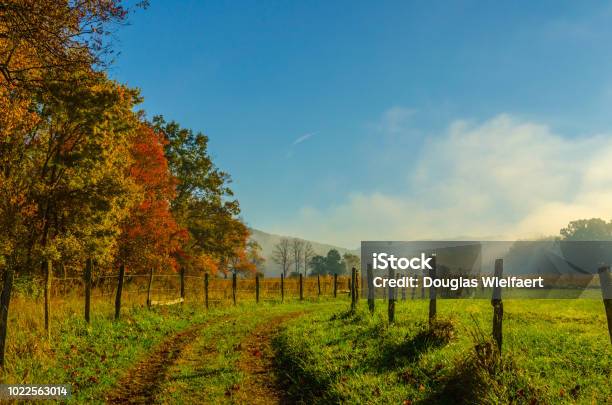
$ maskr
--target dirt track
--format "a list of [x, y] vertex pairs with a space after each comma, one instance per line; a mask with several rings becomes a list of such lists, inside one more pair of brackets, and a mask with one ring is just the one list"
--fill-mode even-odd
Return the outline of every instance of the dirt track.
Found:
[[183, 347], [194, 339], [198, 332], [207, 324], [200, 324], [191, 327], [172, 336], [164, 341], [154, 349], [150, 356], [138, 363], [125, 374], [118, 383], [115, 389], [107, 395], [106, 402], [110, 404], [123, 404], [127, 403], [138, 404], [147, 404], [152, 403], [159, 388], [160, 382], [164, 381], [166, 371], [176, 360], [179, 356]]
[[239, 390], [233, 394], [233, 400], [238, 403], [259, 404], [283, 404], [290, 403], [285, 397], [279, 380], [274, 369], [274, 353], [271, 342], [281, 325], [288, 320], [303, 315], [303, 312], [295, 312], [275, 317], [262, 323], [255, 329], [242, 341], [241, 346], [243, 353], [237, 367], [246, 374]]
[[[269, 318], [264, 316], [261, 322], [243, 338], [237, 348], [242, 352], [240, 359], [235, 366], [244, 373], [244, 380], [229, 394], [231, 402], [255, 404], [287, 403], [274, 369], [274, 354], [271, 343], [272, 339], [285, 321], [303, 315], [305, 312], [293, 312]], [[106, 402], [110, 404], [147, 404], [154, 403], [161, 387], [168, 377], [167, 371], [180, 357], [184, 349], [197, 339], [198, 334], [202, 329], [215, 323], [228, 321], [228, 318], [223, 317], [201, 324], [195, 325], [168, 338], [153, 349], [150, 355], [128, 370], [112, 390], [106, 396]], [[184, 398], [188, 404], [190, 398]]]

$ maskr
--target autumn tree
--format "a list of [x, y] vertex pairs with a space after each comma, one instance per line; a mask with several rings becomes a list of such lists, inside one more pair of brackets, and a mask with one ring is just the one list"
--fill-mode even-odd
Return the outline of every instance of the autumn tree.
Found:
[[133, 163], [129, 169], [128, 174], [137, 186], [141, 198], [138, 204], [132, 208], [128, 217], [122, 224], [122, 232], [119, 242], [119, 252], [118, 260], [134, 270], [144, 270], [151, 267], [172, 269], [176, 270], [178, 266], [176, 258], [181, 254], [182, 246], [189, 240], [186, 230], [181, 229], [175, 221], [170, 208], [170, 203], [174, 198], [177, 181], [170, 173], [167, 160], [164, 153], [164, 148], [167, 141], [162, 133], [156, 131], [144, 122], [139, 125], [136, 137], [130, 150]]
[[231, 266], [241, 262], [246, 253], [249, 231], [238, 217], [240, 210], [238, 203], [229, 187], [230, 179], [229, 175], [219, 170], [214, 164], [208, 153], [208, 137], [201, 133], [196, 133], [189, 129], [183, 128], [175, 122], [166, 122], [163, 117], [158, 116], [153, 119], [154, 129], [163, 133], [166, 139], [165, 152], [171, 173], [178, 181], [176, 188], [176, 195], [171, 204], [171, 210], [178, 224], [188, 231], [189, 238], [184, 247], [182, 259], [185, 266], [195, 268], [202, 262], [201, 258], [206, 257], [216, 262], [218, 269], [225, 274], [232, 270]]
[[[136, 92], [114, 83], [100, 75], [94, 80], [85, 81], [86, 85], [71, 86], [69, 80], [46, 83], [46, 91], [36, 95], [35, 102], [36, 124], [18, 138], [15, 132], [3, 137], [2, 148], [3, 169], [0, 183], [11, 188], [7, 192], [20, 196], [17, 200], [9, 196], [2, 204], [2, 223], [8, 223], [5, 235], [11, 246], [8, 264], [5, 268], [3, 299], [9, 301], [13, 273], [23, 273], [39, 267], [41, 262], [52, 261], [79, 265], [88, 257], [95, 256], [100, 263], [113, 263], [120, 226], [136, 199], [135, 183], [125, 175], [131, 160], [130, 149], [138, 121], [132, 109], [139, 99]], [[8, 218], [11, 212], [17, 216]]]
[[258, 273], [263, 274], [263, 268], [265, 261], [265, 259], [262, 254], [262, 248], [259, 243], [254, 240], [250, 239], [247, 244], [247, 257], [250, 262], [254, 265]]
[[[113, 27], [124, 22], [128, 16], [129, 8], [120, 0], [87, 0], [59, 2], [55, 0], [5, 0], [0, 3], [0, 75], [4, 86], [26, 87], [31, 89], [40, 87], [51, 81], [66, 80], [66, 73], [80, 72], [90, 70], [93, 66], [102, 67], [106, 66], [113, 52], [109, 40]], [[146, 2], [142, 2], [135, 6], [146, 6]], [[84, 80], [84, 76], [69, 80]]]
[[0, 223], [3, 227], [0, 243], [0, 265], [3, 269], [3, 283], [0, 301], [0, 365], [4, 365], [4, 352], [9, 304], [14, 274], [33, 269], [40, 260], [87, 254], [99, 248], [101, 253], [111, 253], [120, 222], [131, 202], [131, 184], [121, 174], [130, 160], [126, 157], [134, 122], [132, 109], [137, 98], [135, 93], [107, 80], [104, 75], [95, 71], [94, 66], [100, 66], [108, 49], [105, 44], [108, 26], [123, 21], [127, 14], [120, 1], [108, 0], [98, 1], [60, 2], [49, 0], [8, 0], [0, 3], [0, 188], [2, 192], [0, 204]]

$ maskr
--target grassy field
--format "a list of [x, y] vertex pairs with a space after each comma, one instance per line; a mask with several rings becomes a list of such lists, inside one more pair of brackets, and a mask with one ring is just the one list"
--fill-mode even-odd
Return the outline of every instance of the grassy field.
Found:
[[607, 334], [604, 311], [600, 300], [509, 300], [505, 302], [504, 343], [501, 363], [492, 355], [489, 335], [492, 310], [488, 300], [438, 300], [439, 321], [433, 329], [426, 326], [427, 301], [397, 301], [396, 324], [389, 326], [386, 317], [386, 303], [379, 299], [374, 317], [367, 312], [365, 300], [360, 300], [357, 312], [348, 313], [349, 303], [344, 294], [335, 299], [255, 303], [204, 310], [200, 303], [148, 309], [141, 306], [126, 308], [118, 322], [111, 319], [112, 309], [97, 302], [91, 326], [81, 321], [78, 302], [55, 312], [50, 339], [45, 336], [39, 317], [39, 303], [14, 301], [12, 309], [13, 327], [9, 336], [8, 365], [1, 375], [4, 383], [66, 383], [72, 385], [73, 395], [71, 402], [122, 402], [126, 397], [142, 403], [350, 403], [604, 403], [611, 401], [612, 350]]
[[386, 306], [380, 300], [374, 317], [365, 311], [365, 303], [353, 314], [328, 308], [290, 325], [275, 341], [282, 367], [288, 371], [287, 377], [292, 381], [291, 394], [295, 401], [309, 403], [530, 403], [609, 403], [612, 399], [612, 349], [607, 335], [605, 315], [600, 300], [510, 300], [505, 303], [504, 342], [501, 363], [495, 360], [488, 337], [492, 314], [490, 302], [483, 300], [439, 300], [439, 322], [431, 331], [426, 325], [427, 301], [398, 302], [395, 325], [389, 326], [386, 320]]

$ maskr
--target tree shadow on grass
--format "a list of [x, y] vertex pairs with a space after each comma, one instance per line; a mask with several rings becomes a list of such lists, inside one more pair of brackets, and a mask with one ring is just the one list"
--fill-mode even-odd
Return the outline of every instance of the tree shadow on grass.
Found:
[[450, 342], [455, 337], [455, 328], [453, 323], [448, 320], [436, 320], [431, 325], [427, 324], [418, 324], [419, 330], [415, 335], [399, 342], [382, 340], [379, 351], [377, 350], [378, 356], [374, 357], [368, 367], [378, 371], [395, 369], [402, 366], [407, 362], [417, 362], [421, 355], [432, 349], [441, 348]]

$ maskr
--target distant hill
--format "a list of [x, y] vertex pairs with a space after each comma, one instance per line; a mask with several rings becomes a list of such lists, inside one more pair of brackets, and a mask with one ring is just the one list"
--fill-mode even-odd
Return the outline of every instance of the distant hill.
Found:
[[[251, 228], [251, 239], [257, 242], [262, 248], [262, 254], [266, 260], [265, 265], [265, 275], [269, 277], [280, 276], [281, 272], [281, 268], [272, 258], [275, 246], [283, 237], [294, 238], [290, 236], [285, 236], [267, 233], [256, 229]], [[355, 254], [359, 254], [358, 250], [354, 250], [307, 240], [307, 242], [310, 242], [316, 255], [326, 255], [329, 250], [335, 249], [342, 255], [347, 252]]]

